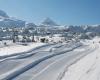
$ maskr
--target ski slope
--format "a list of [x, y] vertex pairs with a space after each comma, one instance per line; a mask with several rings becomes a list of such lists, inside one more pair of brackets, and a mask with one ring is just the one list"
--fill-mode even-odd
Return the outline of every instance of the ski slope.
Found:
[[[72, 72], [70, 70], [74, 69], [75, 68], [71, 68], [73, 65], [75, 65], [87, 56], [90, 55], [92, 55], [92, 53], [98, 50], [99, 46], [96, 45], [98, 44], [88, 44], [88, 45], [80, 43], [81, 42], [71, 42], [69, 43], [62, 43], [50, 44], [43, 46], [41, 46], [35, 49], [32, 49], [31, 51], [19, 54], [12, 55], [8, 56], [4, 57], [6, 56], [0, 58], [0, 80], [67, 80], [66, 74], [68, 73], [66, 72]], [[68, 70], [70, 71], [65, 71], [70, 68], [72, 69]], [[70, 75], [71, 78], [74, 75]], [[69, 78], [68, 80], [74, 80]], [[74, 72], [71, 73], [75, 74], [73, 73], [77, 74]], [[75, 80], [75, 78], [73, 79]], [[83, 80], [85, 80], [84, 78]]]

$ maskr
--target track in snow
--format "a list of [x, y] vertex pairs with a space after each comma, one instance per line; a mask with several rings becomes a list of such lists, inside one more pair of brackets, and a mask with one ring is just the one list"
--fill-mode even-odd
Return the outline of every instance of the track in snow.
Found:
[[[2, 69], [7, 64], [12, 64], [8, 66], [7, 66], [5, 70], [1, 70], [0, 74], [1, 74], [0, 77], [1, 80], [29, 80], [48, 80], [52, 78], [52, 80], [56, 80], [56, 79], [64, 68], [65, 68], [65, 66], [70, 64], [74, 61], [75, 61], [77, 57], [81, 57], [86, 54], [85, 52], [93, 51], [95, 49], [91, 49], [87, 46], [81, 46], [79, 43], [76, 47], [76, 44], [70, 45], [72, 44], [68, 45], [64, 44], [65, 45], [59, 44], [55, 44], [55, 45], [47, 47], [41, 50], [40, 49], [36, 50], [38, 51], [34, 56], [32, 52], [30, 57], [29, 55], [31, 54], [29, 54], [24, 56], [24, 57], [19, 55], [18, 57], [18, 55], [13, 57], [11, 57], [6, 60], [5, 59], [2, 63], [1, 61], [0, 66], [1, 64], [0, 69]], [[78, 48], [78, 47], [83, 49], [84, 47], [85, 51], [74, 51], [74, 49]], [[51, 49], [54, 49], [52, 52]], [[82, 47], [79, 47], [80, 46]], [[89, 49], [86, 49], [87, 48]], [[45, 50], [46, 49], [48, 50]]]

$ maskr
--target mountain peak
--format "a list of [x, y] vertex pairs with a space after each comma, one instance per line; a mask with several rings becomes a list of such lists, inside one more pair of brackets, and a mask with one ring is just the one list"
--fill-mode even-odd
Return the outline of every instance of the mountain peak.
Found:
[[9, 18], [9, 17], [6, 12], [5, 12], [2, 10], [0, 10], [0, 18]]
[[42, 25], [49, 26], [57, 26], [57, 24], [51, 19], [47, 17], [42, 23]]

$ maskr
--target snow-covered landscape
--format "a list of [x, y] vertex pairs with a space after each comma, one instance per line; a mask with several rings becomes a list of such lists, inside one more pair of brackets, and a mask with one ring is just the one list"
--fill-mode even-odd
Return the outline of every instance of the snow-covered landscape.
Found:
[[[6, 54], [2, 55], [0, 61], [0, 80], [74, 80], [98, 80], [100, 79], [99, 75], [100, 71], [99, 66], [100, 68], [100, 54], [99, 56], [100, 48], [100, 44], [99, 42], [100, 38], [96, 37], [92, 40], [87, 40], [79, 42], [60, 43], [48, 44], [39, 44], [39, 46], [30, 45], [29, 49], [28, 47], [28, 45], [26, 50], [27, 52], [24, 54], [20, 53], [20, 54], [13, 55], [13, 56], [10, 54], [13, 50], [14, 48], [11, 47], [11, 51], [7, 50], [9, 49], [4, 49], [6, 50], [4, 52], [1, 50], [0, 53], [2, 52], [3, 53], [6, 51], [8, 51], [9, 53], [7, 54], [8, 55], [10, 56], [2, 58], [2, 56], [5, 56]], [[18, 46], [16, 46], [15, 48], [18, 52], [20, 51]], [[23, 48], [24, 47], [20, 46], [21, 49], [23, 49]], [[29, 50], [31, 49], [29, 52], [27, 50]], [[15, 52], [11, 53], [14, 54]], [[32, 48], [32, 46], [33, 47], [33, 51]], [[40, 48], [38, 48], [35, 47], [39, 47]]]
[[45, 43], [30, 43], [26, 46], [19, 44], [9, 44], [9, 45], [4, 47], [4, 46], [0, 48], [0, 56], [8, 55], [13, 54], [24, 52], [26, 52], [32, 49], [40, 46], [45, 45]]
[[51, 19], [47, 18], [44, 20], [39, 24], [29, 23], [25, 21], [14, 18], [11, 17], [7, 15], [7, 13], [1, 10], [0, 11], [0, 80], [100, 80], [100, 31], [100, 25], [83, 25], [77, 26], [69, 25], [71, 26], [65, 25], [59, 25]]

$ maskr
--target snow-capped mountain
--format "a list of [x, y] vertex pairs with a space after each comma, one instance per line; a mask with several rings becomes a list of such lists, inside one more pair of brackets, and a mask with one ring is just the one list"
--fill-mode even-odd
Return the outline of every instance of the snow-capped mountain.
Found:
[[1, 10], [0, 11], [0, 27], [25, 27], [25, 26], [30, 28], [31, 27], [35, 27], [33, 28], [38, 27], [42, 28], [41, 27], [43, 28], [47, 27], [48, 28], [56, 28], [54, 27], [59, 28], [65, 28], [69, 31], [78, 33], [91, 32], [96, 33], [100, 33], [100, 25], [92, 25], [88, 26], [90, 25], [78, 26], [72, 26], [74, 25], [68, 26], [61, 26], [59, 25], [51, 19], [49, 18], [45, 18], [40, 24], [39, 26], [38, 24], [38, 26], [33, 23], [26, 23], [26, 21], [20, 20], [13, 17], [9, 17], [6, 12], [5, 12]]
[[5, 12], [1, 10], [0, 11], [0, 19], [3, 18], [9, 18], [9, 17], [6, 12]]
[[57, 22], [56, 24], [52, 19], [49, 18], [47, 18], [39, 25], [43, 27], [44, 26], [45, 27], [49, 27], [58, 26]]
[[79, 26], [76, 26], [70, 25], [72, 26], [65, 26], [69, 31], [79, 33], [89, 32], [96, 33], [100, 33], [100, 25], [94, 25], [96, 26], [92, 25], [88, 26], [90, 25]]
[[7, 13], [1, 10], [0, 11], [0, 27], [25, 27], [25, 21], [14, 18], [8, 16]]

